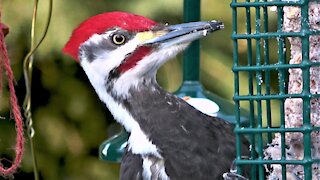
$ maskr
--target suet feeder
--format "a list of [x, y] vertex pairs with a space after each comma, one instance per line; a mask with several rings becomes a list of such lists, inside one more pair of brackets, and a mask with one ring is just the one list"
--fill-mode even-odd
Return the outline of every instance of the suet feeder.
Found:
[[[237, 121], [235, 130], [237, 143], [237, 165], [251, 165], [251, 179], [284, 179], [295, 179], [316, 180], [320, 178], [320, 130], [320, 71], [319, 67], [320, 63], [319, 49], [320, 39], [320, 6], [319, 1], [297, 0], [275, 0], [271, 1], [265, 0], [245, 0], [241, 1], [233, 0], [231, 4], [233, 16], [233, 31], [232, 36], [234, 48], [233, 52], [234, 68], [234, 97]], [[240, 135], [247, 135], [251, 143], [251, 148], [256, 149], [258, 153], [252, 152], [250, 157], [241, 158]], [[249, 104], [250, 116], [250, 127], [242, 127], [241, 122], [241, 113], [238, 109], [245, 104]], [[247, 88], [240, 81], [246, 74]], [[240, 21], [241, 10], [245, 15], [245, 23]], [[272, 25], [271, 16], [277, 21]], [[276, 58], [271, 57], [271, 53], [276, 54]], [[244, 53], [240, 53], [240, 49], [245, 49]], [[243, 92], [244, 87], [247, 91]]]

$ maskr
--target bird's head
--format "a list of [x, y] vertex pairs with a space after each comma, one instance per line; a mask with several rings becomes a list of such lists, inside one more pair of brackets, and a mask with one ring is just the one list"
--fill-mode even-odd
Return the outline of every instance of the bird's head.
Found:
[[196, 22], [174, 25], [160, 24], [144, 17], [124, 12], [109, 12], [94, 16], [86, 20], [82, 23], [74, 30], [70, 39], [65, 46], [63, 51], [68, 54], [81, 64], [93, 86], [98, 91], [103, 88], [115, 96], [127, 96], [131, 88], [139, 88], [140, 83], [151, 83], [155, 81], [155, 75], [158, 68], [168, 60], [186, 48], [190, 42], [205, 36], [209, 33], [223, 28], [223, 24], [218, 21], [200, 22]]

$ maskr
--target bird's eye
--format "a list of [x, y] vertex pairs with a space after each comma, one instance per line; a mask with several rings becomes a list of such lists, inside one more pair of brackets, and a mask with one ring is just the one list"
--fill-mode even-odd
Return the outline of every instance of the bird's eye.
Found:
[[113, 35], [112, 36], [112, 40], [115, 45], [121, 45], [125, 43], [126, 41], [126, 37], [122, 34], [115, 34]]

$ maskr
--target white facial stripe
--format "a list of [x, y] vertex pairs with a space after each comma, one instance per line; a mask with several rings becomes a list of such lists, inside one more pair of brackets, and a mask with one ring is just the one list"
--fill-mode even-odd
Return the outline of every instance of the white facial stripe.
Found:
[[136, 74], [140, 74], [140, 76], [146, 76], [153, 77], [159, 67], [169, 60], [173, 58], [180, 52], [184, 50], [188, 45], [189, 44], [178, 44], [180, 45], [175, 45], [170, 47], [159, 50], [154, 52], [148, 56], [147, 56], [137, 63], [137, 65], [134, 69], [133, 72], [134, 70]]
[[85, 60], [81, 60], [81, 65], [86, 73], [91, 83], [99, 97], [107, 106], [110, 111], [117, 120], [122, 124], [123, 124], [128, 131], [131, 131], [131, 127], [133, 127], [135, 122], [128, 121], [124, 122], [121, 122], [126, 119], [131, 120], [130, 116], [119, 103], [115, 102], [114, 100], [107, 92], [105, 84], [105, 77], [108, 72], [102, 72], [103, 68], [100, 66], [98, 66], [98, 63], [91, 63]]

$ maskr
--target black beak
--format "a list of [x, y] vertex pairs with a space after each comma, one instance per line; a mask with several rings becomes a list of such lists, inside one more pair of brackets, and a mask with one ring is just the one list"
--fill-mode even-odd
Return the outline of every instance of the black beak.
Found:
[[190, 42], [205, 36], [209, 33], [225, 28], [222, 22], [220, 21], [210, 21], [208, 22], [193, 22], [174, 25], [169, 25], [165, 26], [165, 31], [169, 32], [165, 34], [146, 41], [145, 40], [144, 45], [151, 45], [158, 44], [162, 46], [169, 46], [177, 44], [189, 43]]

